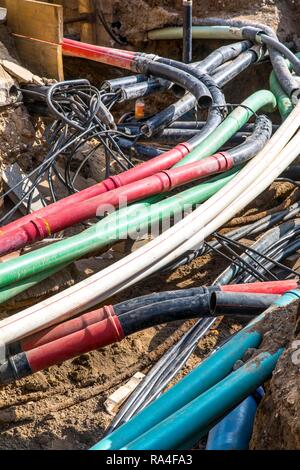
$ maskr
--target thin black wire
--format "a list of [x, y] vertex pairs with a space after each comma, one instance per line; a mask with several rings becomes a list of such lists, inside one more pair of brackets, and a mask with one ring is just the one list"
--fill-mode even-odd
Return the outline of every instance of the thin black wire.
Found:
[[[224, 236], [224, 235], [220, 236], [220, 234], [217, 234], [218, 238], [224, 238], [227, 242], [239, 247], [245, 249], [245, 255], [246, 253], [248, 257], [250, 257], [266, 271], [271, 274], [272, 274], [270, 271], [266, 270], [266, 268], [256, 259], [252, 257], [251, 256], [247, 251], [251, 251], [252, 252], [258, 256], [276, 265], [276, 266], [286, 270], [287, 271], [292, 274], [298, 275], [299, 273], [286, 266], [281, 263], [276, 261], [272, 258], [250, 247], [247, 247], [241, 243], [230, 239]], [[274, 275], [275, 281], [279, 279], [275, 276]]]
[[[245, 250], [244, 253], [257, 264], [262, 268], [263, 266], [256, 258], [247, 252], [247, 247], [227, 237], [221, 235], [217, 233], [214, 233], [214, 235], [219, 242], [225, 247], [233, 253], [236, 253], [226, 244], [232, 244], [233, 246], [241, 248]], [[244, 263], [248, 266], [249, 270], [253, 270], [253, 273], [255, 273], [259, 276], [259, 271], [258, 271], [252, 266], [244, 260], [241, 256], [237, 255], [241, 260]], [[276, 276], [269, 271], [265, 271], [275, 280], [277, 280]], [[268, 277], [266, 276], [265, 275], [263, 280], [268, 280]], [[258, 253], [260, 252], [255, 252]]]
[[[56, 190], [53, 177], [56, 176], [59, 181], [64, 184], [70, 194], [78, 191], [74, 183], [79, 173], [75, 171], [76, 178], [71, 175], [71, 166], [75, 152], [79, 151], [86, 142], [96, 139], [99, 143], [90, 153], [89, 157], [79, 164], [82, 170], [85, 164], [94, 153], [99, 145], [103, 145], [105, 156], [105, 174], [110, 175], [110, 166], [112, 159], [122, 171], [134, 166], [130, 159], [124, 154], [116, 141], [117, 136], [129, 137], [127, 134], [116, 129], [108, 127], [107, 121], [112, 118], [109, 110], [119, 98], [118, 94], [111, 93], [107, 94], [90, 85], [87, 80], [77, 80], [73, 81], [60, 82], [48, 87], [44, 87], [43, 93], [30, 90], [22, 90], [33, 98], [46, 101], [51, 114], [56, 118], [45, 130], [44, 136], [49, 148], [48, 153], [42, 162], [1, 196], [7, 196], [26, 181], [31, 181], [31, 187], [23, 193], [18, 203], [0, 219], [0, 224], [6, 223], [26, 200], [27, 209], [30, 213], [34, 191], [44, 178], [48, 180], [50, 195], [53, 202], [59, 199]], [[61, 175], [56, 166], [58, 158], [64, 158], [64, 176]]]

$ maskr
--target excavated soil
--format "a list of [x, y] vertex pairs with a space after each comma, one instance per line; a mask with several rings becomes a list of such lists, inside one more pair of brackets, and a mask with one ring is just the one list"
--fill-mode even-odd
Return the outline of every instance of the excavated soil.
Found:
[[[111, 419], [103, 405], [109, 395], [138, 371], [145, 373], [162, 355], [194, 322], [190, 321], [164, 325], [133, 335], [119, 343], [66, 362], [0, 389], [0, 449], [85, 449], [100, 438]], [[289, 324], [293, 326], [293, 332], [289, 329], [284, 333], [290, 343], [280, 361], [269, 387], [267, 396], [260, 407], [252, 444], [252, 448], [299, 448], [299, 365], [295, 366], [290, 359], [294, 347], [291, 341], [299, 337], [299, 323], [294, 317]], [[176, 58], [181, 56], [181, 44], [160, 41], [156, 43], [144, 42], [146, 31], [157, 27], [180, 24], [180, 2], [169, 1], [117, 0], [114, 4], [114, 17], [121, 22], [122, 33], [128, 38], [130, 48], [154, 52]], [[294, 0], [256, 2], [227, 0], [209, 1], [195, 1], [195, 16], [221, 16], [242, 19], [258, 20], [276, 28], [283, 39], [297, 43], [297, 23], [300, 18], [300, 9]], [[1, 307], [0, 317], [2, 318], [44, 298], [48, 295], [73, 284], [98, 271], [136, 248], [138, 244], [121, 243], [107, 256], [95, 256], [77, 261], [68, 269]], [[222, 257], [206, 255], [170, 274], [158, 275], [126, 290], [108, 301], [113, 302], [159, 290], [165, 290], [209, 284], [228, 264]], [[239, 226], [262, 217], [272, 208], [288, 205], [299, 198], [299, 191], [294, 191], [292, 185], [276, 183], [227, 225], [225, 232], [231, 226]], [[206, 357], [217, 344], [243, 326], [234, 321], [225, 320], [219, 322], [199, 344], [180, 376], [184, 375]], [[123, 73], [101, 65], [67, 59], [65, 65], [67, 77], [86, 76], [96, 85], [106, 79]], [[250, 75], [240, 76], [240, 87], [228, 87], [225, 96], [239, 101], [257, 88], [267, 87], [268, 66], [260, 66]], [[219, 44], [214, 41], [208, 44], [200, 42], [195, 45], [195, 54], [198, 58], [206, 55]], [[35, 142], [23, 166], [30, 165], [42, 150], [42, 143]], [[11, 114], [3, 117], [4, 126], [15, 126], [19, 119]], [[68, 16], [76, 16], [76, 1], [68, 2]], [[8, 148], [18, 148], [14, 144], [17, 132], [12, 132]], [[162, 103], [158, 100], [150, 104], [154, 109]], [[138, 10], [140, 21], [135, 21]], [[239, 88], [239, 96], [233, 93]], [[21, 138], [32, 138], [27, 134]]]
[[278, 361], [276, 369], [273, 374], [272, 378], [267, 386], [267, 392], [258, 409], [250, 448], [254, 450], [268, 449], [291, 450], [300, 448], [300, 421], [299, 417], [300, 403], [300, 306], [298, 302], [294, 302], [289, 308], [283, 308], [278, 310], [270, 321], [269, 327], [262, 348], [265, 349], [267, 345], [273, 347], [273, 351], [279, 346], [285, 346], [285, 350]]

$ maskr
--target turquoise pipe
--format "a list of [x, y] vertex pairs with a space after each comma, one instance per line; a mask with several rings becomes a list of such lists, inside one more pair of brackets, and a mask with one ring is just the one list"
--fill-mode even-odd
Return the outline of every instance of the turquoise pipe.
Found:
[[[111, 214], [81, 234], [29, 253], [18, 258], [7, 262], [0, 266], [0, 304], [8, 300], [32, 286], [45, 279], [64, 267], [75, 259], [127, 236], [128, 230], [144, 229], [148, 227], [149, 223], [156, 223], [171, 214], [175, 215], [181, 213], [185, 206], [202, 203], [219, 190], [237, 174], [238, 169], [233, 169], [208, 181], [156, 203], [146, 202], [137, 203]], [[6, 280], [1, 276], [6, 276]]]
[[[206, 450], [247, 450], [250, 442], [256, 411], [258, 405], [257, 400], [253, 395], [249, 395], [246, 399], [219, 422], [209, 432]], [[274, 303], [273, 308], [276, 306], [282, 307], [287, 305], [293, 301], [298, 297], [298, 292], [296, 289], [295, 291], [291, 291], [282, 296]], [[263, 390], [261, 387], [256, 391], [256, 395], [263, 396]]]
[[254, 331], [244, 331], [235, 335], [229, 342], [225, 344], [190, 373], [160, 397], [122, 426], [93, 446], [91, 450], [114, 450], [123, 448], [125, 445], [134, 440], [193, 400], [199, 395], [212, 387], [230, 373], [236, 361], [241, 358], [248, 348], [257, 348], [261, 342], [262, 336], [260, 332]]
[[141, 435], [135, 440], [125, 446], [120, 450], [160, 450], [177, 449], [181, 447], [184, 442], [196, 442], [205, 435], [210, 424], [212, 424], [226, 412], [239, 403], [270, 377], [283, 350], [281, 347], [276, 353], [272, 354], [265, 352], [261, 353], [208, 390], [158, 424], [147, 432]]
[[[290, 304], [296, 300], [300, 298], [300, 291], [299, 289], [296, 289], [289, 291], [284, 294], [280, 297], [274, 302], [273, 306], [270, 307], [270, 309], [273, 308], [273, 310], [276, 306], [279, 307], [284, 307]], [[269, 312], [269, 309], [266, 311]]]
[[268, 309], [249, 323], [246, 327], [234, 336], [217, 351], [205, 360], [196, 368], [153, 403], [139, 413], [126, 423], [92, 447], [92, 450], [114, 450], [122, 448], [149, 430], [187, 404], [216, 384], [230, 373], [236, 361], [242, 357], [245, 351], [249, 348], [257, 348], [262, 340], [262, 335], [260, 331], [255, 329], [255, 324], [259, 321], [263, 320], [268, 312], [276, 307], [287, 305], [293, 301], [300, 298], [300, 290], [295, 289], [286, 293], [281, 297]]
[[[244, 39], [240, 28], [233, 27], [227, 26], [192, 26], [192, 33], [193, 39], [211, 39], [240, 40]], [[162, 29], [156, 29], [148, 32], [148, 40], [166, 40], [183, 39], [183, 27], [167, 27]]]
[[[121, 238], [125, 238], [130, 231], [135, 229], [137, 224], [147, 226], [149, 222], [154, 220], [158, 221], [165, 217], [164, 213], [169, 204], [167, 199], [161, 202], [162, 206], [158, 206], [151, 210], [151, 205], [146, 214], [141, 210], [139, 205], [132, 205], [128, 213], [126, 208], [120, 212], [121, 216], [117, 212], [102, 220], [93, 227], [80, 234], [46, 247], [39, 249], [7, 262], [0, 266], [0, 288], [13, 284], [42, 272], [54, 269], [58, 263], [61, 265], [72, 261]], [[276, 99], [270, 91], [262, 90], [255, 93], [248, 98], [227, 117], [219, 127], [192, 152], [181, 161], [180, 166], [201, 159], [214, 153], [233, 135], [242, 127], [257, 110], [267, 106], [272, 109], [276, 106]], [[137, 217], [131, 216], [131, 211], [136, 208], [139, 213]], [[193, 199], [193, 191], [198, 191], [196, 187], [191, 190]], [[111, 224], [116, 216], [117, 223]], [[150, 211], [150, 220], [148, 211]], [[130, 214], [130, 221], [128, 216]]]

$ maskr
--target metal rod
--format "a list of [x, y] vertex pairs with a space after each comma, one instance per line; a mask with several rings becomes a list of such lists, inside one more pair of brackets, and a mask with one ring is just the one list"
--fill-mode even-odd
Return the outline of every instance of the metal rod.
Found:
[[183, 0], [183, 63], [192, 63], [192, 21], [193, 1], [191, 0]]

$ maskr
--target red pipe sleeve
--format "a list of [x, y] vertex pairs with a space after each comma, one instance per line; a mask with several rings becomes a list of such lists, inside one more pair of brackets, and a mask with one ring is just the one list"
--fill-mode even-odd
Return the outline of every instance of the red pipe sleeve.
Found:
[[144, 162], [135, 167], [123, 172], [118, 175], [112, 176], [99, 183], [92, 186], [58, 201], [35, 212], [22, 217], [0, 228], [0, 240], [2, 235], [11, 231], [35, 219], [36, 217], [43, 218], [47, 217], [51, 214], [55, 214], [59, 209], [69, 207], [114, 189], [147, 177], [152, 175], [160, 171], [170, 168], [187, 155], [193, 148], [189, 143], [181, 143], [174, 148], [146, 162]]
[[87, 59], [99, 62], [105, 64], [129, 70], [135, 71], [134, 66], [134, 59], [139, 54], [131, 51], [126, 51], [104, 47], [88, 44], [64, 38], [62, 42], [62, 50], [64, 55], [69, 56]]
[[68, 207], [63, 209], [58, 212], [52, 213], [46, 218], [36, 218], [28, 223], [20, 227], [14, 232], [10, 231], [8, 234], [0, 236], [0, 254], [4, 254], [10, 251], [10, 246], [13, 246], [15, 250], [24, 246], [28, 243], [39, 240], [59, 231], [76, 224], [94, 217], [107, 211], [112, 207], [118, 207], [122, 204], [128, 204], [133, 202], [156, 194], [165, 192], [184, 184], [217, 173], [230, 169], [233, 165], [233, 161], [231, 157], [228, 153], [223, 152], [189, 164], [176, 168], [159, 172], [159, 173], [115, 189], [80, 203], [71, 211]]
[[53, 327], [49, 327], [21, 340], [20, 345], [22, 351], [27, 351], [38, 347], [45, 344], [49, 343], [66, 336], [72, 334], [89, 326], [104, 320], [112, 316], [116, 316], [112, 304], [87, 313], [75, 318], [64, 322]]
[[91, 325], [74, 333], [28, 351], [26, 353], [27, 361], [33, 373], [47, 368], [53, 365], [75, 357], [88, 352], [108, 345], [120, 341], [124, 338], [124, 332], [117, 316], [111, 316], [106, 319]]
[[290, 290], [295, 289], [299, 287], [299, 281], [295, 279], [290, 280], [276, 281], [264, 282], [260, 282], [240, 284], [234, 284], [230, 285], [220, 286], [221, 291], [228, 292], [243, 292], [252, 293], [275, 294], [282, 294]]

